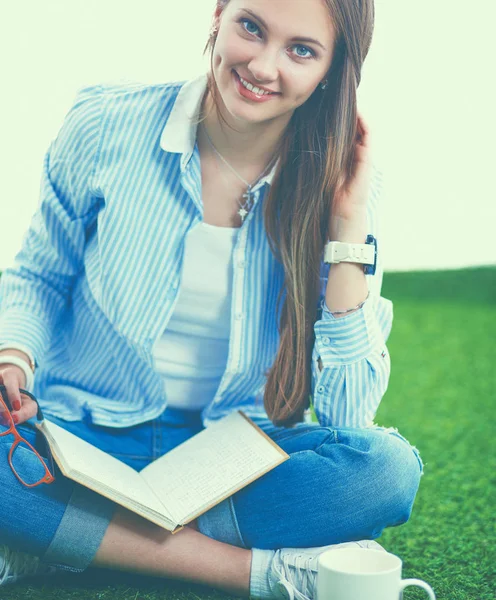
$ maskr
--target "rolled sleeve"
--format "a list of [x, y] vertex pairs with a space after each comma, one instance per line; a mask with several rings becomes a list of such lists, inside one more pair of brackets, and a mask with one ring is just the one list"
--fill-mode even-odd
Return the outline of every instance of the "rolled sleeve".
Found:
[[392, 321], [392, 302], [386, 298], [370, 296], [362, 308], [344, 317], [336, 318], [329, 310], [323, 299], [322, 304], [322, 319], [316, 322], [314, 329], [316, 338], [315, 346], [324, 366], [334, 366], [351, 364], [358, 361], [363, 360], [373, 353], [383, 349], [386, 335]]
[[[369, 297], [363, 307], [348, 316], [338, 319], [323, 311], [323, 318], [315, 324], [316, 338], [313, 354], [312, 367], [312, 389], [314, 410], [320, 424], [324, 426], [339, 427], [366, 427], [372, 424], [381, 401], [388, 387], [391, 369], [391, 360], [386, 344], [387, 334], [390, 330], [393, 318], [393, 303], [386, 298]], [[319, 365], [319, 357], [322, 362], [322, 371]]]
[[49, 343], [49, 332], [46, 321], [31, 312], [21, 308], [12, 307], [0, 316], [0, 329], [2, 337], [1, 344], [7, 348], [12, 347], [9, 341], [25, 348], [33, 357], [40, 357]]

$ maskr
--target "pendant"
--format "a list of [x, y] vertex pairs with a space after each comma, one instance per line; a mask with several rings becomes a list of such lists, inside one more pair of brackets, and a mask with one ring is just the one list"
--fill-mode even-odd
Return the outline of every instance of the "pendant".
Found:
[[238, 213], [241, 217], [242, 221], [243, 222], [248, 212], [244, 207], [244, 206], [248, 206], [248, 209], [251, 208], [252, 198], [253, 192], [251, 192], [251, 186], [249, 186], [246, 192], [242, 196], [245, 201], [243, 208], [242, 206], [238, 212]]
[[250, 206], [252, 201], [253, 191], [252, 193], [249, 187], [246, 192], [241, 196], [247, 201], [243, 204], [247, 204]]

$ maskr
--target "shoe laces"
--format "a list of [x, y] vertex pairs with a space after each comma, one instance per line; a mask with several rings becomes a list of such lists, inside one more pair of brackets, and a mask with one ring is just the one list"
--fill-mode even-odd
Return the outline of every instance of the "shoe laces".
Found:
[[37, 574], [40, 566], [39, 558], [31, 555], [16, 551], [4, 545], [0, 545], [0, 585], [4, 585], [8, 583], [14, 583], [18, 578]]
[[282, 566], [274, 565], [274, 571], [278, 579], [278, 585], [286, 590], [287, 594], [289, 600], [313, 600], [317, 567], [318, 556], [306, 555], [299, 554], [293, 555], [283, 554], [281, 558], [282, 562]]

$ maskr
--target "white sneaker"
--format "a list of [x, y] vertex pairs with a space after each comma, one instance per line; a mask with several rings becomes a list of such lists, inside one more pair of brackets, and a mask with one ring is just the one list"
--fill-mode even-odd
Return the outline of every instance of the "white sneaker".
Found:
[[358, 547], [386, 551], [382, 546], [373, 540], [364, 540], [311, 548], [285, 548], [276, 550], [269, 569], [269, 585], [275, 598], [282, 600], [314, 600], [316, 593], [315, 585], [318, 567], [318, 558], [324, 551], [349, 547]]
[[41, 563], [38, 557], [21, 552], [15, 551], [4, 545], [0, 545], [0, 586], [11, 584], [24, 577], [47, 574], [55, 572], [57, 568]]

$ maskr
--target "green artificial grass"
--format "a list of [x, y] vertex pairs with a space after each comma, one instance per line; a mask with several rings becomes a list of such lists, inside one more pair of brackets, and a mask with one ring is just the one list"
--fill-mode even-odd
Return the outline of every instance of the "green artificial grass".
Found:
[[[394, 426], [419, 450], [424, 463], [424, 473], [410, 520], [404, 525], [387, 529], [378, 541], [389, 551], [403, 559], [403, 578], [422, 578], [432, 585], [439, 600], [492, 600], [496, 597], [495, 588], [496, 539], [494, 526], [496, 457], [494, 451], [496, 379], [495, 373], [496, 305], [496, 267], [481, 267], [449, 271], [385, 273], [382, 294], [394, 302], [394, 322], [388, 345], [392, 362], [391, 380], [375, 420], [381, 426]], [[32, 579], [0, 589], [0, 600], [98, 599], [103, 600], [204, 600], [231, 597], [214, 589], [190, 583], [94, 569], [81, 574]], [[420, 600], [427, 597], [423, 591], [408, 587], [404, 594], [405, 600]]]

